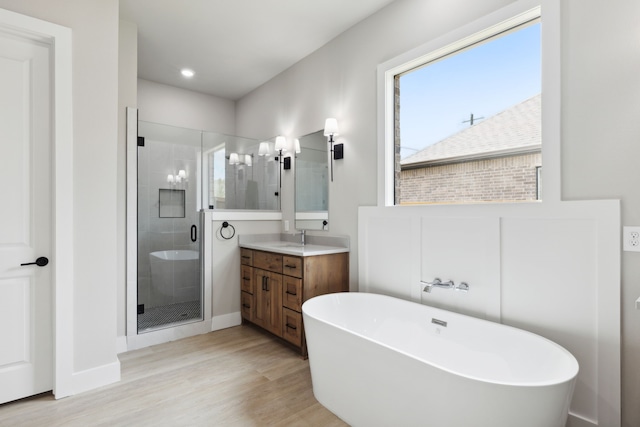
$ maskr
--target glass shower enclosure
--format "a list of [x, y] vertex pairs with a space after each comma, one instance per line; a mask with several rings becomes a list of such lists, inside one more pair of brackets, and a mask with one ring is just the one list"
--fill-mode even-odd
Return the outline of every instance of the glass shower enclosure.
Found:
[[137, 333], [143, 333], [204, 320], [203, 246], [209, 237], [202, 234], [205, 209], [246, 209], [279, 210], [278, 158], [265, 151], [259, 152], [259, 141], [250, 139], [141, 121], [138, 121], [137, 168]]
[[201, 149], [201, 134], [197, 131], [138, 121], [138, 249], [137, 328], [139, 333], [177, 324], [203, 320], [202, 302], [201, 257], [201, 215], [197, 201], [199, 167], [198, 160]]

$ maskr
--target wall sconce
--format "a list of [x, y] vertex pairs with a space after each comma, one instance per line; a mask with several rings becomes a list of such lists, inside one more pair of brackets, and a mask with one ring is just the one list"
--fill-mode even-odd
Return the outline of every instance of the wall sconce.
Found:
[[282, 180], [282, 169], [289, 170], [291, 169], [291, 158], [289, 157], [283, 158], [283, 152], [287, 147], [286, 140], [284, 136], [277, 136], [275, 140], [275, 149], [279, 154], [279, 164], [284, 166], [279, 168], [280, 186], [281, 188]]
[[342, 143], [334, 145], [334, 136], [339, 135], [337, 121], [335, 118], [327, 118], [325, 122], [324, 135], [328, 137], [328, 141], [331, 147], [330, 150], [332, 154], [331, 159], [331, 181], [333, 181], [333, 160], [343, 159], [343, 145]]
[[230, 153], [229, 158], [229, 164], [232, 165], [236, 165], [240, 163], [238, 154], [236, 153]]
[[269, 143], [267, 142], [261, 142], [259, 145], [259, 150], [258, 152], [259, 156], [267, 156], [270, 154], [269, 149]]
[[174, 186], [183, 182], [186, 183], [188, 182], [186, 171], [181, 169], [177, 174], [168, 174], [167, 177], [167, 183], [172, 185]]
[[252, 166], [252, 162], [253, 154], [247, 154], [229, 153], [231, 154], [227, 157], [229, 161], [229, 165], [241, 165]]
[[275, 140], [275, 150], [278, 151], [280, 155], [282, 155], [282, 151], [286, 149], [286, 140], [284, 136], [277, 136]]

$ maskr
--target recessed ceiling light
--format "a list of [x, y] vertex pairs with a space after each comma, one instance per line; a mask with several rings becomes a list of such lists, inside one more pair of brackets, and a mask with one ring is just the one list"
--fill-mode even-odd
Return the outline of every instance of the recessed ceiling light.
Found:
[[193, 77], [195, 73], [194, 72], [193, 70], [187, 69], [183, 69], [182, 68], [181, 73], [184, 77], [189, 78]]

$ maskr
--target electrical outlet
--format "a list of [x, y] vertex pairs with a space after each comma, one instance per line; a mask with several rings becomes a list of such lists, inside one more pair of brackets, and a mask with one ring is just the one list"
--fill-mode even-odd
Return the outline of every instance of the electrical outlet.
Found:
[[284, 220], [283, 222], [283, 226], [284, 232], [288, 232], [290, 227], [289, 225], [289, 221], [288, 220]]
[[629, 251], [640, 252], [640, 226], [623, 226], [623, 251]]

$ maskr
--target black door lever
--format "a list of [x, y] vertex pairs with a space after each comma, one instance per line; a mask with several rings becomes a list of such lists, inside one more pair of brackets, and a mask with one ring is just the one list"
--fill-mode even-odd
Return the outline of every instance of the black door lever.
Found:
[[26, 263], [22, 263], [21, 266], [36, 265], [40, 267], [42, 267], [46, 266], [49, 262], [48, 258], [44, 257], [38, 257], [35, 262]]

